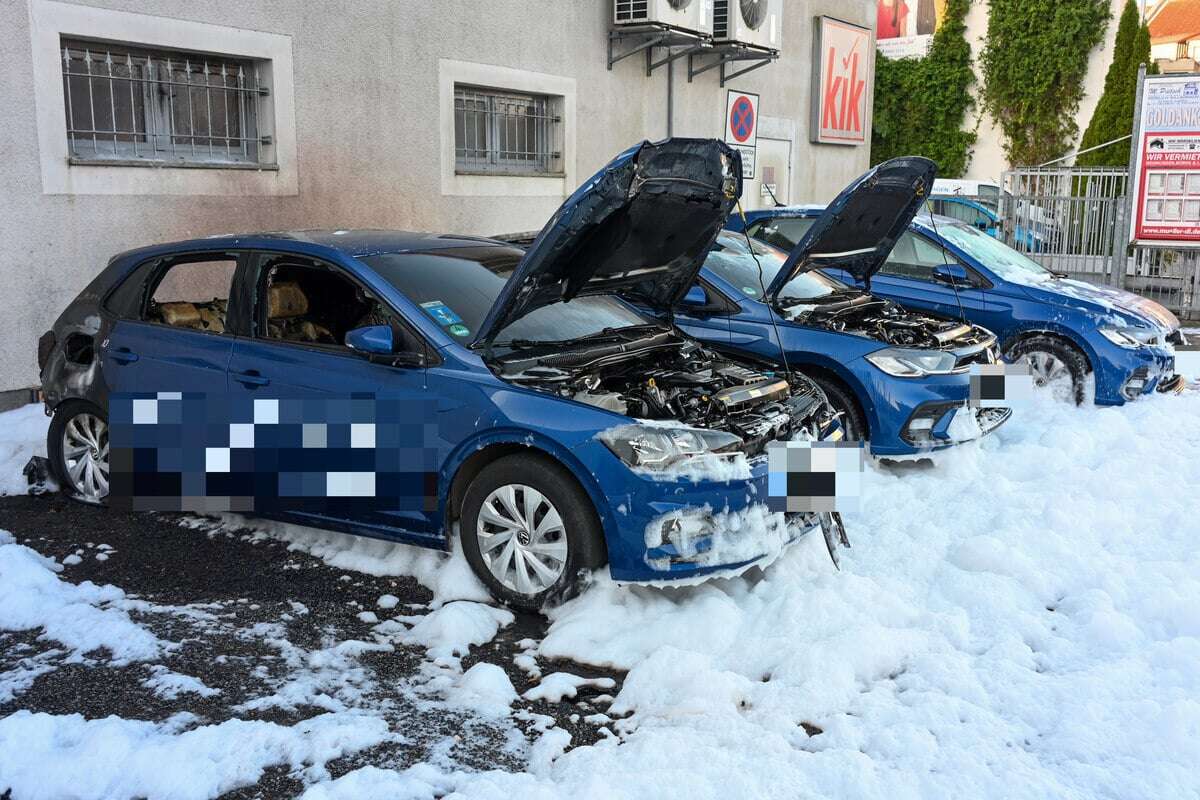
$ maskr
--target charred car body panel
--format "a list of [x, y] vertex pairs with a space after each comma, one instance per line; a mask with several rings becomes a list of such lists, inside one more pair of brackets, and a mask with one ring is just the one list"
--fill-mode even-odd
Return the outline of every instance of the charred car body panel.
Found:
[[[570, 198], [528, 253], [488, 239], [362, 230], [224, 236], [133, 250], [117, 256], [63, 313], [38, 349], [48, 413], [71, 398], [107, 408], [110, 393], [194, 391], [257, 398], [344, 396], [351, 391], [401, 396], [431, 406], [434, 417], [419, 439], [400, 445], [428, 454], [436, 501], [426, 507], [397, 513], [325, 514], [303, 510], [271, 516], [381, 538], [446, 548], [463, 488], [455, 480], [476, 473], [490, 453], [537, 452], [565, 468], [591, 499], [604, 534], [611, 574], [619, 580], [677, 579], [740, 568], [777, 552], [780, 545], [820, 526], [816, 515], [775, 515], [780, 533], [771, 542], [758, 542], [743, 526], [725, 529], [725, 515], [760, 513], [768, 496], [766, 441], [795, 434], [818, 439], [838, 434], [838, 424], [819, 389], [799, 376], [788, 382], [749, 364], [706, 351], [670, 326], [640, 315], [592, 280], [629, 287], [640, 280], [601, 260], [571, 271], [570, 262], [546, 258], [546, 252], [574, 252], [578, 243], [603, 241], [655, 277], [641, 298], [669, 312], [675, 298], [686, 289], [739, 191], [737, 154], [714, 140], [666, 140], [629, 149]], [[347, 303], [377, 302], [402, 329], [415, 360], [384, 362], [340, 346], [345, 329], [362, 327], [313, 310], [320, 308], [319, 290], [306, 289], [299, 265], [313, 265], [325, 276], [311, 286], [321, 290], [332, 274], [358, 292]], [[174, 304], [198, 319], [219, 307], [219, 321], [181, 326], [166, 324], [162, 305], [151, 297], [163, 270], [188, 260], [236, 263], [226, 302]], [[614, 430], [632, 427], [651, 438], [662, 430], [700, 439], [720, 464], [738, 460], [740, 471], [679, 475], [650, 467], [633, 469], [622, 450], [604, 437]], [[630, 209], [640, 205], [646, 191], [687, 207], [699, 230], [688, 228], [685, 213], [671, 243], [653, 245], [653, 254], [626, 248], [622, 231], [645, 245], [653, 239]], [[573, 324], [590, 308], [596, 318], [623, 322], [613, 329], [590, 330], [579, 341], [519, 340], [513, 330], [537, 330], [546, 316]], [[473, 281], [477, 291], [452, 295], [455, 280]], [[272, 338], [276, 328], [288, 328], [293, 339]], [[685, 514], [690, 521], [684, 537], [675, 535]]]

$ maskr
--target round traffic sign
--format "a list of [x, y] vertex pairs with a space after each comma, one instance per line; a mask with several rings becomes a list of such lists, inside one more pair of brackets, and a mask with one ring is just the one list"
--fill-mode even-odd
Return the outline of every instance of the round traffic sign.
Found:
[[740, 143], [748, 140], [754, 131], [754, 110], [750, 99], [744, 96], [739, 96], [733, 104], [730, 114], [730, 130], [735, 140]]

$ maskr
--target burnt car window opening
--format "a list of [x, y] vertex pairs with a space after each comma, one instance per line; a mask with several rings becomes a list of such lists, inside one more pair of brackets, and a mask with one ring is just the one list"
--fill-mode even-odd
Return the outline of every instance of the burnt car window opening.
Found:
[[952, 257], [943, 253], [942, 249], [922, 236], [909, 231], [903, 234], [881, 268], [881, 274], [929, 281], [933, 281], [933, 271], [936, 267], [943, 266]]
[[[362, 257], [376, 273], [397, 288], [451, 335], [466, 344], [477, 332], [524, 252], [509, 247], [473, 247], [444, 250], [431, 253], [394, 253]], [[515, 340], [540, 341], [560, 341], [590, 336], [610, 328], [615, 329], [646, 324], [650, 321], [616, 299], [600, 296], [587, 296], [538, 308], [505, 327], [496, 338], [499, 345]]]
[[[752, 256], [743, 234], [722, 232], [704, 264], [752, 299], [761, 299], [765, 286], [769, 286], [786, 259], [786, 253], [755, 240], [750, 240], [755, 252]], [[798, 275], [785, 285], [779, 296], [783, 298], [813, 299], [827, 296], [847, 288], [845, 285], [818, 272], [805, 272]]]
[[346, 333], [356, 328], [374, 325], [393, 325], [395, 315], [384, 305], [336, 270], [318, 262], [288, 257], [278, 257], [267, 260], [261, 268], [265, 278], [261, 284], [258, 329], [261, 338], [300, 343], [345, 347]]
[[228, 310], [230, 291], [237, 263], [234, 257], [209, 260], [179, 260], [166, 266], [147, 304], [144, 318], [149, 321], [178, 327], [224, 334]]

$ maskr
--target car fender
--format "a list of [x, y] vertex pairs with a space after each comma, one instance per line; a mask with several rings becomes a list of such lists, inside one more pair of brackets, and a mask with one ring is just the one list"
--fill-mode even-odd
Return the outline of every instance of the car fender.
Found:
[[[854, 395], [867, 418], [868, 428], [872, 432], [880, 429], [880, 421], [872, 393], [861, 379], [846, 363], [835, 359], [823, 353], [807, 351], [793, 351], [788, 353], [788, 362], [790, 367], [803, 371], [806, 366], [814, 366], [837, 377]], [[861, 357], [854, 362], [865, 363]]]
[[1067, 340], [1083, 353], [1094, 371], [1100, 358], [1096, 351], [1087, 340], [1076, 331], [1066, 326], [1053, 322], [1043, 320], [1039, 321], [1018, 322], [1016, 327], [1007, 331], [1001, 346], [1001, 352], [1005, 353], [1020, 340], [1033, 336], [1042, 335], [1053, 336]]
[[443, 520], [443, 531], [448, 543], [450, 531], [445, 527], [450, 518], [450, 489], [462, 466], [475, 454], [490, 447], [501, 445], [518, 445], [526, 448], [533, 453], [548, 457], [563, 467], [577, 480], [591, 500], [606, 535], [615, 525], [606, 497], [592, 471], [568, 448], [552, 438], [534, 430], [512, 427], [496, 427], [483, 430], [459, 443], [445, 459], [439, 471], [439, 498], [438, 519]]

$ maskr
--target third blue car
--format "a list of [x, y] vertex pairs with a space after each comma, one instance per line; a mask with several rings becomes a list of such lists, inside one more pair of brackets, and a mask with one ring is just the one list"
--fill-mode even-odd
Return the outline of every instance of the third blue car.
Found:
[[[822, 272], [829, 277], [863, 285], [867, 278], [872, 295], [894, 301], [915, 312], [960, 317], [995, 332], [1007, 360], [1028, 362], [1036, 384], [1060, 399], [1081, 403], [1091, 394], [1098, 405], [1119, 405], [1147, 394], [1182, 390], [1186, 383], [1175, 371], [1174, 346], [1186, 343], [1176, 316], [1157, 302], [1118, 289], [1074, 280], [1048, 269], [969, 224], [921, 211], [897, 240], [890, 254], [873, 275], [858, 274], [841, 263], [823, 263]], [[797, 207], [756, 210], [730, 220], [731, 227], [743, 228], [750, 237], [786, 249], [803, 240], [837, 207], [837, 201], [828, 208]]]

